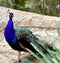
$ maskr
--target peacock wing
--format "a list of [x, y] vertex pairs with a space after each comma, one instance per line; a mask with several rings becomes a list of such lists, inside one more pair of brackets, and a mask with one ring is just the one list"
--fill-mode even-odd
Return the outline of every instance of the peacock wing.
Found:
[[26, 38], [33, 33], [27, 28], [26, 28], [14, 27], [16, 34], [18, 41], [20, 38], [24, 38], [25, 37]]

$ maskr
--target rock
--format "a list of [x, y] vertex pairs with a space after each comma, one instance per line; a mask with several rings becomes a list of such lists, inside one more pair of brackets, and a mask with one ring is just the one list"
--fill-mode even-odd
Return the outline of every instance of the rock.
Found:
[[[31, 27], [35, 28], [33, 27], [39, 28], [37, 27], [44, 28], [48, 28], [46, 29], [51, 28], [56, 28], [57, 25], [58, 27], [59, 28], [60, 28], [60, 25], [59, 27], [58, 25], [60, 22], [60, 17], [57, 17], [45, 15], [37, 14], [28, 12], [16, 10], [14, 9], [9, 9], [11, 10], [9, 11], [14, 13], [14, 20], [13, 20], [15, 25], [17, 26], [24, 27]], [[8, 13], [7, 12], [9, 8], [1, 7], [0, 5], [0, 17], [1, 15], [0, 19], [1, 21], [0, 22], [7, 22], [8, 17]], [[2, 9], [2, 10], [1, 11], [1, 9]], [[3, 18], [4, 18], [4, 19], [3, 20]]]

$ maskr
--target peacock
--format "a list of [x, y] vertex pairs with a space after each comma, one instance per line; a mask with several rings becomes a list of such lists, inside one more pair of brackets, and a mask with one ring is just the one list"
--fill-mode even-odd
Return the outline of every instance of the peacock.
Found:
[[[15, 15], [11, 12], [9, 12], [9, 19], [7, 24], [4, 30], [4, 35], [5, 39], [10, 46], [15, 50], [17, 50], [19, 54], [18, 57], [18, 62], [22, 61], [20, 59], [20, 52], [22, 51], [27, 52], [29, 51], [25, 48], [27, 48], [34, 52], [35, 54], [37, 52], [30, 43], [32, 42], [36, 43], [39, 47], [41, 47], [42, 50], [43, 48], [43, 52], [48, 53], [48, 51], [40, 44], [38, 44], [38, 40], [34, 34], [33, 35], [32, 31], [29, 30], [31, 29], [26, 28], [14, 27], [13, 20], [13, 16]], [[53, 50], [53, 47], [49, 45], [45, 44], [45, 47], [46, 45], [49, 49]]]

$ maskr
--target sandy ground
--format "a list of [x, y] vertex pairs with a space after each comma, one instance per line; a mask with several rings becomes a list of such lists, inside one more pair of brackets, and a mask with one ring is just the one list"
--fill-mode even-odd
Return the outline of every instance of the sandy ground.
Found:
[[1, 33], [0, 34], [0, 63], [13, 63], [16, 59], [17, 61], [17, 52], [11, 49], [5, 40], [3, 36], [3, 32]]

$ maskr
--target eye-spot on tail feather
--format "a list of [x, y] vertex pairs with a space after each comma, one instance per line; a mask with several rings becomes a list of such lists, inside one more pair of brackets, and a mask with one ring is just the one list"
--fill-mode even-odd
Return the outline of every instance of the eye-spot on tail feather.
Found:
[[48, 48], [53, 51], [56, 51], [54, 47], [52, 45], [46, 44], [45, 43], [45, 48]]

